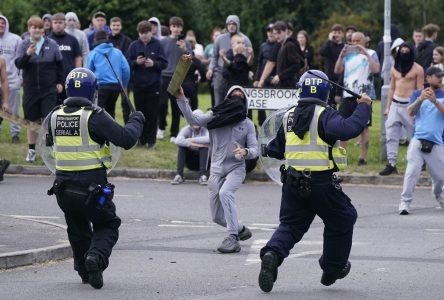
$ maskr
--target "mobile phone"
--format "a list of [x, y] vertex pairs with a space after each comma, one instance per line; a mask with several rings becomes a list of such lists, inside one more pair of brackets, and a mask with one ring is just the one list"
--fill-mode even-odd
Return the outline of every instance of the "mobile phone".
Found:
[[141, 52], [138, 52], [137, 56], [139, 57], [140, 56], [145, 57], [145, 53], [143, 51], [139, 51]]
[[424, 82], [424, 89], [429, 88], [430, 87], [430, 83], [426, 82], [425, 84]]
[[358, 53], [359, 51], [358, 47], [354, 45], [349, 45], [351, 46], [347, 46], [347, 52], [350, 53]]

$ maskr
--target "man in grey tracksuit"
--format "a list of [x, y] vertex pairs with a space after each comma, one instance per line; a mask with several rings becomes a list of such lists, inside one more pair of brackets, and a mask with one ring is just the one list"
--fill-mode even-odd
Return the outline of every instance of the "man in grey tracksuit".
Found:
[[244, 39], [246, 49], [247, 48], [252, 46], [250, 39], [247, 36], [240, 32], [240, 21], [238, 15], [229, 15], [226, 20], [226, 26], [227, 32], [219, 36], [216, 40], [214, 44], [213, 55], [211, 58], [211, 60], [207, 74], [207, 78], [209, 81], [212, 77], [212, 83], [214, 87], [215, 97], [215, 105], [217, 105], [223, 101], [225, 95], [223, 94], [225, 90], [226, 92], [225, 85], [226, 83], [222, 75], [224, 62], [223, 61], [219, 54], [220, 50], [222, 50], [226, 52], [232, 48], [231, 43], [231, 37], [236, 34], [241, 35]]
[[218, 224], [227, 228], [229, 236], [225, 238], [217, 250], [223, 253], [228, 253], [239, 252], [241, 248], [238, 240], [245, 240], [251, 237], [251, 233], [248, 228], [239, 223], [237, 213], [237, 209], [235, 201], [234, 194], [244, 180], [246, 172], [245, 167], [245, 159], [253, 159], [258, 157], [258, 145], [254, 125], [252, 121], [246, 117], [247, 110], [246, 95], [244, 89], [239, 86], [233, 86], [228, 92], [225, 100], [235, 104], [243, 101], [243, 119], [234, 123], [229, 124], [223, 123], [218, 127], [212, 128], [211, 124], [220, 117], [216, 111], [217, 106], [205, 114], [201, 113], [193, 113], [182, 91], [176, 96], [178, 105], [187, 121], [191, 125], [197, 125], [209, 128], [211, 158], [210, 175], [208, 183], [210, 205], [213, 221]]

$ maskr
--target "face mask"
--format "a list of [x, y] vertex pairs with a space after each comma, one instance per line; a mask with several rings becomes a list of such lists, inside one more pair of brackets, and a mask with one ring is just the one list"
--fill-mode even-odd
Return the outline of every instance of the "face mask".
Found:
[[401, 73], [403, 77], [410, 71], [413, 65], [414, 61], [414, 55], [413, 51], [409, 47], [410, 51], [411, 52], [405, 53], [400, 52], [403, 47], [402, 45], [401, 45], [395, 59], [395, 69]]
[[230, 96], [229, 99], [233, 102], [237, 103], [241, 103], [244, 108], [246, 107], [246, 103], [245, 99], [240, 96]]

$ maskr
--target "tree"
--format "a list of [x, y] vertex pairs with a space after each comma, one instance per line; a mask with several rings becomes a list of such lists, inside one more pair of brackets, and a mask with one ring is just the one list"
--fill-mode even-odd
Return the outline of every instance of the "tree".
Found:
[[32, 4], [28, 1], [22, 0], [1, 0], [0, 11], [8, 20], [9, 26], [10, 26], [9, 30], [14, 33], [20, 35], [26, 30], [26, 23], [30, 15], [25, 14], [22, 12], [32, 12], [33, 8]]

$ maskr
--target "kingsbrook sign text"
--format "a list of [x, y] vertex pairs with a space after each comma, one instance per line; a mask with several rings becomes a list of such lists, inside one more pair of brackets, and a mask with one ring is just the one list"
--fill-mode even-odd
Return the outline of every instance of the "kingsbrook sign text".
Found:
[[245, 88], [245, 93], [246, 91], [248, 101], [249, 109], [268, 109], [275, 110], [296, 105], [298, 99], [297, 90], [295, 89], [269, 89], [249, 88]]

